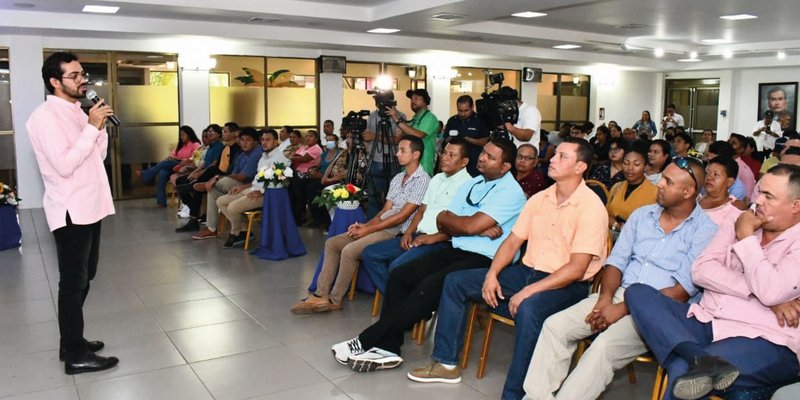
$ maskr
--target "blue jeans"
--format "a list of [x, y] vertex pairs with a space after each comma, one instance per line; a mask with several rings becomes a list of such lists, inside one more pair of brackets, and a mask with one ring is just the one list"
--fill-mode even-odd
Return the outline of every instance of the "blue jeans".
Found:
[[[363, 251], [361, 257], [362, 266], [367, 272], [378, 290], [385, 294], [390, 272], [399, 266], [410, 262], [422, 256], [438, 249], [450, 247], [449, 242], [441, 242], [429, 245], [410, 248], [408, 251], [402, 249], [400, 244], [402, 237], [396, 237], [391, 239], [369, 245]], [[418, 237], [417, 232], [412, 237]]]
[[141, 171], [141, 178], [143, 182], [147, 183], [151, 182], [155, 177], [156, 181], [156, 195], [157, 205], [166, 206], [166, 186], [169, 180], [170, 175], [173, 173], [173, 168], [179, 164], [178, 161], [167, 159], [168, 160], [163, 160], [154, 166]]
[[[513, 357], [503, 390], [502, 399], [522, 399], [524, 395], [523, 382], [539, 335], [546, 318], [577, 303], [588, 296], [588, 284], [584, 282], [576, 282], [561, 288], [537, 293], [521, 302], [515, 318], [516, 333]], [[457, 366], [459, 353], [462, 348], [468, 310], [470, 302], [483, 302], [481, 291], [488, 268], [453, 272], [447, 276], [439, 306], [439, 317], [435, 334], [433, 359], [438, 362]], [[497, 276], [505, 298], [509, 299], [526, 286], [546, 278], [550, 274], [520, 264], [508, 266]], [[509, 316], [507, 303], [502, 303], [494, 313]]]
[[690, 304], [677, 302], [649, 286], [641, 284], [635, 284], [627, 288], [625, 294], [625, 302], [640, 334], [660, 363], [667, 371], [669, 379], [664, 399], [673, 399], [672, 394], [675, 379], [685, 374], [689, 368], [688, 362], [673, 352], [677, 345], [684, 342], [696, 343], [711, 355], [717, 356], [731, 363], [740, 370], [740, 375], [727, 392], [738, 390], [791, 382], [796, 380], [799, 368], [797, 356], [787, 347], [774, 344], [762, 338], [735, 337], [714, 341], [712, 324], [700, 322], [695, 317], [686, 317]]

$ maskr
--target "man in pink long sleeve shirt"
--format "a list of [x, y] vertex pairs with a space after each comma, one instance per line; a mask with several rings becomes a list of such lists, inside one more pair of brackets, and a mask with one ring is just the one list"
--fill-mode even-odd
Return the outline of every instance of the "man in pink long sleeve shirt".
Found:
[[102, 341], [86, 341], [83, 336], [84, 326], [82, 307], [97, 269], [99, 250], [101, 219], [115, 213], [103, 160], [107, 152], [108, 138], [105, 129], [106, 119], [114, 113], [102, 100], [91, 108], [88, 116], [82, 111], [79, 100], [85, 97], [88, 81], [81, 65], [73, 53], [56, 52], [47, 58], [42, 66], [42, 76], [46, 87], [51, 94], [31, 115], [26, 126], [45, 186], [43, 204], [48, 224], [55, 237], [59, 272], [58, 315], [60, 335], [60, 359], [65, 361], [65, 373], [72, 374], [110, 369], [120, 361], [114, 357], [102, 357], [94, 354], [105, 346]]
[[702, 299], [696, 304], [678, 304], [642, 285], [631, 286], [625, 293], [626, 303], [642, 336], [667, 372], [670, 380], [665, 398], [696, 399], [717, 391], [745, 389], [787, 383], [797, 380], [800, 369], [800, 331], [798, 319], [800, 312], [800, 181], [800, 166], [781, 164], [770, 169], [759, 183], [761, 191], [755, 200], [756, 210], [742, 212], [736, 220], [723, 224], [715, 237], [693, 264], [692, 278], [695, 285], [704, 289]]

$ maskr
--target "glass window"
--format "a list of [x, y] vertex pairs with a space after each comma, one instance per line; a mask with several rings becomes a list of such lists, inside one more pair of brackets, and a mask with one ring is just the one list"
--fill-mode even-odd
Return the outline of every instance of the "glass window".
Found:
[[317, 125], [317, 112], [316, 60], [312, 59], [278, 58], [269, 57], [266, 62], [267, 69], [267, 123], [271, 126], [291, 125], [297, 127], [313, 127]]
[[209, 79], [210, 93], [210, 119], [212, 123], [223, 124], [233, 120], [242, 126], [263, 126], [267, 125], [265, 109], [265, 57], [225, 56], [215, 56], [216, 66], [210, 73]]
[[[445, 121], [451, 116], [456, 114], [456, 102], [457, 98], [463, 95], [469, 95], [476, 101], [481, 98], [481, 94], [484, 93], [488, 84], [488, 75], [484, 72], [488, 69], [477, 68], [457, 67], [455, 70], [455, 77], [451, 80], [450, 91], [450, 102], [449, 106], [450, 114], [441, 120]], [[512, 70], [490, 69], [492, 74], [503, 73], [504, 77], [503, 86], [508, 86], [520, 92], [520, 73], [516, 70]], [[493, 91], [498, 89], [497, 85], [493, 85], [489, 91]]]
[[14, 136], [12, 120], [10, 92], [10, 82], [9, 59], [8, 49], [0, 48], [0, 181], [13, 187], [16, 187], [16, 167], [14, 143]]
[[542, 73], [542, 82], [538, 85], [537, 100], [537, 106], [542, 116], [542, 129], [550, 131], [558, 129], [561, 124], [566, 122], [575, 123], [582, 123], [588, 120], [589, 110], [590, 76], [556, 73]]

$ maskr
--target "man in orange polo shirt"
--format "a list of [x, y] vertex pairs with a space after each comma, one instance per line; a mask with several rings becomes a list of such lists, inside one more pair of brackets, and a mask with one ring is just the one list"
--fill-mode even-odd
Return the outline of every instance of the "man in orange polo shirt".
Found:
[[[447, 276], [440, 302], [432, 364], [408, 372], [408, 379], [420, 382], [459, 383], [461, 379], [457, 356], [462, 346], [469, 304], [482, 299], [497, 313], [515, 318], [516, 334], [513, 357], [503, 392], [503, 399], [520, 399], [524, 396], [523, 383], [532, 354], [544, 321], [551, 315], [569, 307], [586, 297], [589, 282], [602, 266], [606, 255], [607, 215], [604, 205], [597, 195], [585, 185], [582, 177], [592, 160], [594, 150], [584, 139], [568, 138], [559, 145], [548, 169], [548, 175], [557, 183], [529, 198], [511, 232], [496, 252], [490, 268], [466, 270], [451, 273]], [[511, 265], [526, 239], [528, 243], [522, 263]]]

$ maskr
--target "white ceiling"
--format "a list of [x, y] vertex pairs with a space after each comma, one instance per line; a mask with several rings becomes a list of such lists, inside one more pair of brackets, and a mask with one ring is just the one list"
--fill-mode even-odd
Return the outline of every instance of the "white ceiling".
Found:
[[[740, 59], [748, 59], [746, 65], [800, 64], [800, 30], [795, 27], [800, 18], [800, 3], [796, 0], [466, 0], [147, 0], [91, 1], [91, 4], [120, 6], [117, 15], [88, 15], [80, 12], [88, 0], [0, 0], [0, 33], [5, 34], [143, 39], [212, 36], [232, 41], [271, 47], [306, 48], [377, 52], [408, 52], [418, 49], [450, 51], [508, 61], [578, 64], [605, 63], [650, 70], [698, 69], [723, 66], [738, 67]], [[718, 16], [739, 13], [758, 15], [758, 19], [739, 21], [722, 20]], [[519, 11], [536, 11], [548, 13], [546, 17], [526, 19], [509, 16]], [[366, 30], [378, 27], [402, 29], [400, 33], [389, 35], [367, 34]], [[449, 21], [432, 20], [431, 16], [443, 12], [457, 14], [464, 18]], [[677, 63], [677, 59], [688, 58], [689, 51], [697, 51], [702, 62], [689, 64]], [[551, 46], [572, 42], [583, 47], [576, 50], [555, 50]], [[729, 43], [708, 45], [701, 39], [727, 39]], [[667, 50], [663, 58], [653, 57], [655, 47]], [[780, 49], [790, 56], [779, 62], [775, 56]], [[734, 59], [722, 60], [723, 51], [734, 51]], [[20, 3], [31, 3], [34, 7], [19, 7]], [[249, 22], [256, 16], [262, 21]]]

